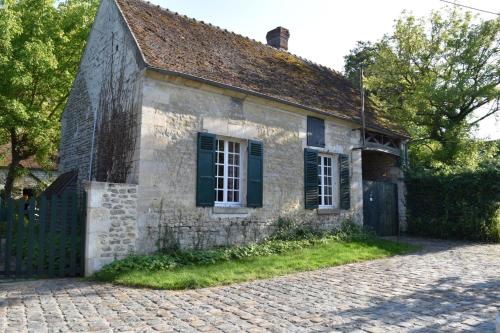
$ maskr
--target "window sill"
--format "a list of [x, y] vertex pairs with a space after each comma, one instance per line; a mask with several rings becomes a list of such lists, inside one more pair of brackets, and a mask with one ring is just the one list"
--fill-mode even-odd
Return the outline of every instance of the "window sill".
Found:
[[249, 210], [247, 207], [229, 206], [214, 206], [212, 212], [214, 214], [222, 214], [226, 215], [227, 214], [233, 214], [237, 215], [248, 214]]
[[340, 213], [340, 209], [336, 208], [318, 208], [317, 210], [317, 214], [320, 215], [327, 215], [338, 214]]

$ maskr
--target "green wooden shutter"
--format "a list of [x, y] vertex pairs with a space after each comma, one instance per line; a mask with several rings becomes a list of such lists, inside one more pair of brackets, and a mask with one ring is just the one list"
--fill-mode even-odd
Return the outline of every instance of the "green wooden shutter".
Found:
[[248, 154], [247, 177], [247, 207], [263, 207], [263, 143], [258, 141], [248, 140]]
[[305, 196], [305, 209], [313, 209], [318, 208], [318, 197], [319, 193], [318, 184], [318, 153], [315, 149], [304, 148], [304, 174]]
[[214, 206], [215, 196], [215, 151], [216, 137], [214, 134], [199, 132], [197, 142], [197, 177], [196, 200], [196, 205], [202, 207], [207, 207]]
[[339, 154], [340, 180], [340, 208], [346, 210], [350, 209], [350, 189], [349, 166], [349, 155]]

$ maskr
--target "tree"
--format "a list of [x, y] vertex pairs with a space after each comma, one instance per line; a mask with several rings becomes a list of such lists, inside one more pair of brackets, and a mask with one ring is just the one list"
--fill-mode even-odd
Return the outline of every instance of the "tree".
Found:
[[[500, 111], [500, 18], [488, 21], [478, 20], [469, 13], [454, 9], [449, 9], [444, 13], [434, 11], [428, 19], [418, 19], [413, 16], [404, 14], [396, 23], [393, 33], [384, 37], [374, 45], [360, 43], [346, 58], [346, 74], [352, 73], [355, 66], [365, 61], [365, 83], [371, 99], [380, 104], [388, 115], [401, 124], [413, 136], [410, 148], [412, 155], [417, 161], [426, 166], [449, 166], [459, 163], [468, 163], [469, 150], [477, 147], [477, 142], [471, 139], [471, 131], [480, 121]], [[474, 112], [487, 107], [488, 109], [478, 120], [472, 117]]]
[[344, 74], [356, 87], [360, 86], [360, 70], [359, 72], [360, 67], [366, 68], [368, 66], [374, 64], [377, 53], [377, 45], [372, 43], [368, 41], [357, 41], [355, 48], [351, 50], [349, 54], [344, 57]]
[[55, 155], [58, 147], [60, 128], [59, 120], [77, 70], [82, 51], [98, 4], [98, 0], [67, 0], [56, 5], [56, 0], [6, 0], [0, 12], [0, 74], [0, 138], [0, 143], [10, 143], [11, 159], [6, 180], [4, 196], [10, 196], [15, 179], [22, 170], [20, 162], [34, 156], [41, 165], [47, 165], [50, 157]]

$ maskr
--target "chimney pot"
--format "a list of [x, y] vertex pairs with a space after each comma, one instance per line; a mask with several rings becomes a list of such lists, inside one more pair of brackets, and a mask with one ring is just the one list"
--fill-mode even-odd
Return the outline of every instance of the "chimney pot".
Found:
[[277, 27], [266, 34], [267, 44], [276, 48], [287, 50], [288, 48], [288, 40], [290, 36], [289, 30], [285, 28], [281, 27]]

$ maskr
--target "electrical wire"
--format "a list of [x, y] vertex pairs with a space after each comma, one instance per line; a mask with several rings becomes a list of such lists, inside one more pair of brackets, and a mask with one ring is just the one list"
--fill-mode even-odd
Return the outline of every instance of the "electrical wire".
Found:
[[500, 13], [493, 12], [486, 10], [480, 9], [473, 7], [465, 5], [460, 4], [455, 2], [444, 0], [439, 0], [439, 1], [454, 5], [470, 9], [486, 13], [500, 16]]

